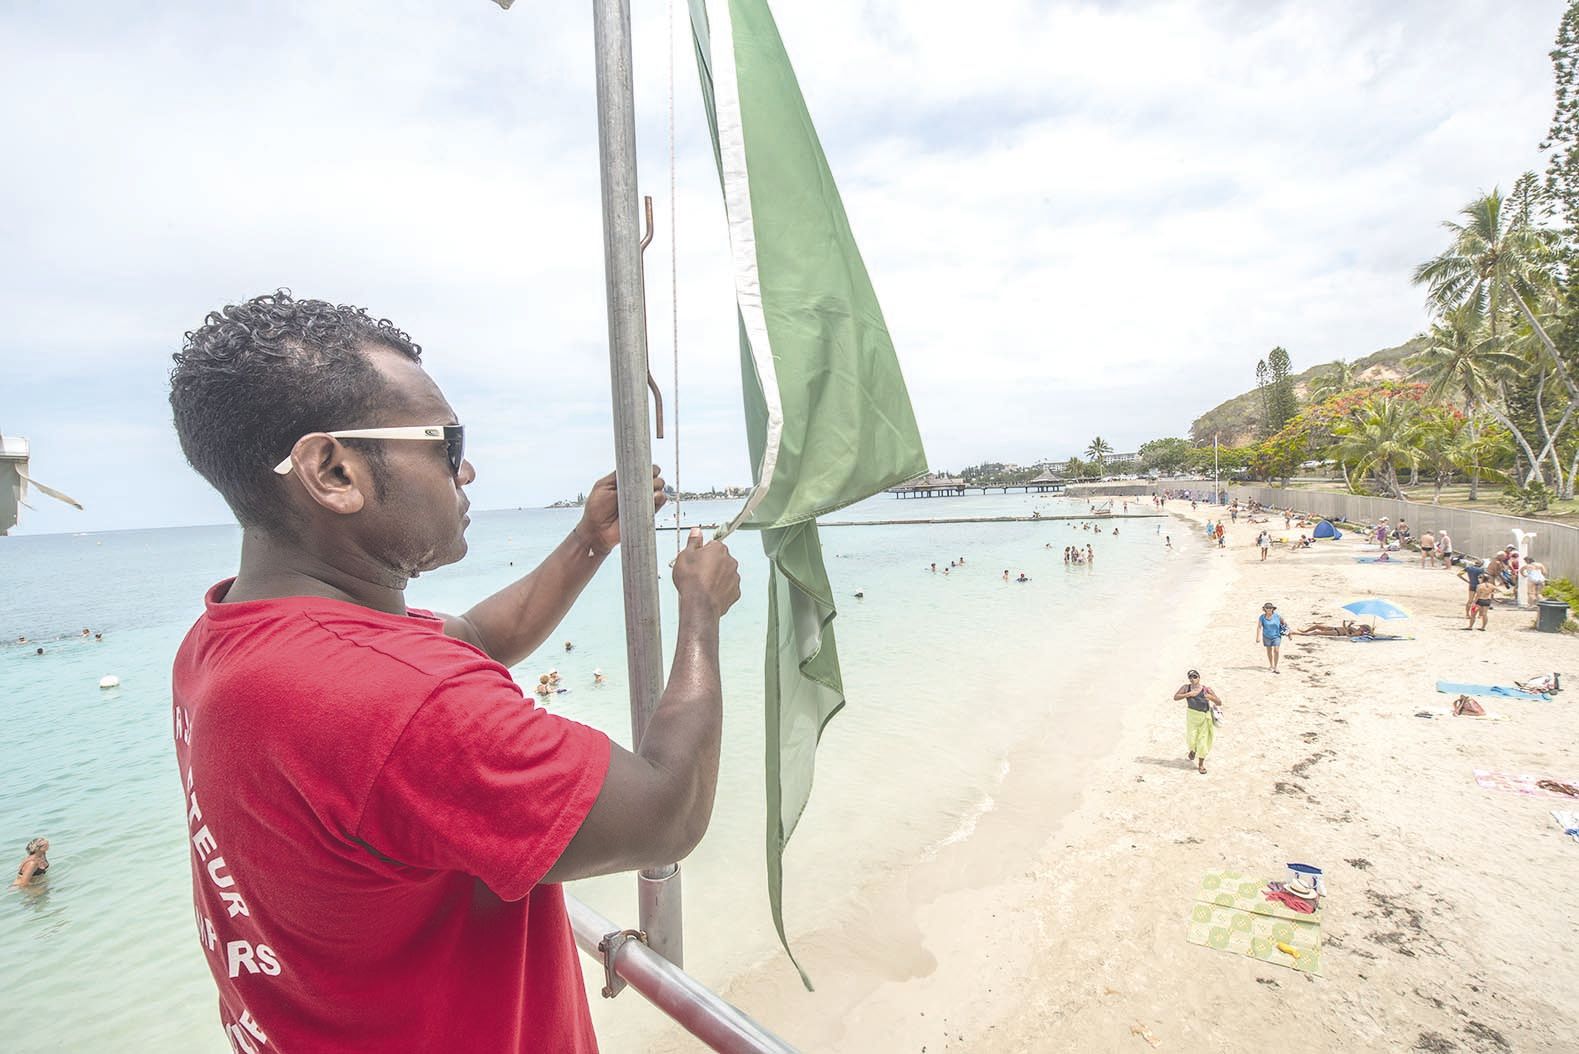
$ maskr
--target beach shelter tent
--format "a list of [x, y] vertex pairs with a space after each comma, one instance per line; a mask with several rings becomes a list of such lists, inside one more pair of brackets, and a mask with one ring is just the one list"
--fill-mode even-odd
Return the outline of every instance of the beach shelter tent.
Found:
[[1336, 540], [1342, 538], [1342, 532], [1337, 529], [1330, 520], [1324, 519], [1314, 529], [1312, 536], [1317, 539], [1331, 539]]

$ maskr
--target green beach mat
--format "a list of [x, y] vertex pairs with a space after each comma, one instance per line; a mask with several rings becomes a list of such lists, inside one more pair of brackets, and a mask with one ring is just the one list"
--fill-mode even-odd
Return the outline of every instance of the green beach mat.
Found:
[[[1262, 894], [1268, 880], [1257, 880], [1236, 872], [1210, 872], [1203, 878], [1190, 912], [1187, 939], [1190, 943], [1248, 956], [1270, 964], [1320, 976], [1321, 910], [1312, 915], [1299, 914], [1279, 903], [1265, 900]], [[1281, 942], [1299, 951], [1297, 959], [1276, 947]]]

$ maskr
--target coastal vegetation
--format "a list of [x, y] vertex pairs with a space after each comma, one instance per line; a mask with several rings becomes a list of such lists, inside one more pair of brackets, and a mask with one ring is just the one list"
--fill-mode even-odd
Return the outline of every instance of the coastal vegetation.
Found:
[[1498, 485], [1501, 505], [1523, 514], [1573, 510], [1579, 478], [1579, 291], [1574, 282], [1579, 253], [1579, 3], [1571, 3], [1561, 19], [1552, 58], [1557, 96], [1547, 139], [1540, 144], [1548, 159], [1546, 171], [1519, 174], [1505, 195], [1500, 187], [1478, 193], [1442, 225], [1446, 235], [1441, 252], [1415, 267], [1410, 278], [1426, 292], [1428, 330], [1405, 344], [1356, 362], [1341, 361], [1293, 375], [1288, 352], [1280, 346], [1255, 365], [1255, 389], [1202, 416], [1191, 428], [1191, 440], [1160, 439], [1141, 445], [1143, 469], [1160, 473], [1210, 469], [1213, 437], [1230, 440], [1216, 455], [1224, 474], [1286, 484], [1297, 474], [1338, 478], [1349, 491], [1402, 498], [1409, 489], [1428, 485], [1434, 502], [1461, 480], [1467, 485], [1466, 502], [1482, 501], [1482, 484]]

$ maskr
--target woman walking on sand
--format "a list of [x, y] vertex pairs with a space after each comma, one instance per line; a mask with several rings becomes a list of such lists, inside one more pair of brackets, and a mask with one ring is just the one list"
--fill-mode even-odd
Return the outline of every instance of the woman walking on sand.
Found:
[[1277, 614], [1275, 605], [1269, 602], [1263, 605], [1262, 613], [1257, 619], [1257, 639], [1266, 649], [1270, 671], [1275, 674], [1279, 673], [1278, 666], [1281, 638], [1288, 630], [1287, 623]]
[[1197, 762], [1197, 771], [1202, 774], [1206, 773], [1205, 760], [1212, 747], [1214, 738], [1214, 708], [1221, 709], [1222, 701], [1211, 688], [1201, 683], [1199, 671], [1191, 669], [1187, 672], [1188, 681], [1175, 692], [1174, 700], [1184, 699], [1187, 703], [1186, 720], [1186, 742], [1189, 759]]

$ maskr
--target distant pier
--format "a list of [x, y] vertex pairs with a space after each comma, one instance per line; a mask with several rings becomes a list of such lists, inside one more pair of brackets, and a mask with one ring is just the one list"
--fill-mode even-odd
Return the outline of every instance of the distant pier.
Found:
[[[1096, 516], [1090, 514], [1082, 515], [1005, 515], [999, 516], [916, 518], [848, 521], [818, 521], [819, 528], [838, 527], [999, 523], [1057, 521], [1083, 521], [1100, 522], [1133, 519], [1162, 518], [1167, 514], [1159, 512], [1135, 512]], [[697, 528], [707, 530], [717, 529], [720, 525], [716, 523], [688, 524], [677, 528], [673, 526], [659, 526], [658, 530], [667, 531]]]

